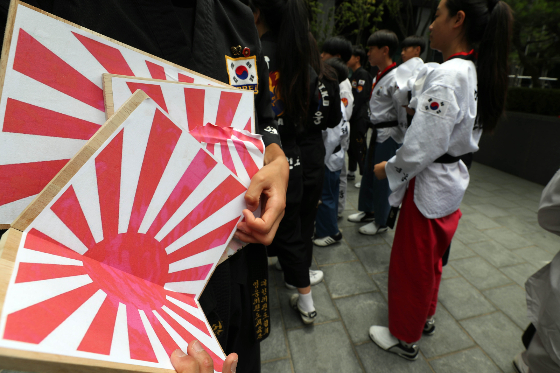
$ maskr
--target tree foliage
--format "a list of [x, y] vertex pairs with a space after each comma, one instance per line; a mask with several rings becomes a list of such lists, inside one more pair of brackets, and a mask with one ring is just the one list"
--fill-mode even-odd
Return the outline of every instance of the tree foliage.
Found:
[[[384, 0], [384, 4], [392, 18], [395, 20], [399, 28], [401, 38], [405, 38], [411, 35], [415, 35], [424, 36], [428, 27], [432, 20], [440, 0], [424, 0], [416, 1], [414, 5], [412, 0]], [[415, 5], [417, 10], [424, 8], [430, 9], [430, 14], [428, 18], [424, 20], [415, 13]]]

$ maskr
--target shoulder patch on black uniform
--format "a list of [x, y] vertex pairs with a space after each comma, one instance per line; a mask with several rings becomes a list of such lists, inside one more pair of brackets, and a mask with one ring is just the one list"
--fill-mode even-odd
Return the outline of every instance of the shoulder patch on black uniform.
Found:
[[254, 91], [255, 94], [258, 93], [258, 76], [256, 62], [256, 56], [233, 58], [226, 55], [225, 57], [226, 61], [226, 66], [229, 78], [229, 84], [237, 88], [245, 89]]

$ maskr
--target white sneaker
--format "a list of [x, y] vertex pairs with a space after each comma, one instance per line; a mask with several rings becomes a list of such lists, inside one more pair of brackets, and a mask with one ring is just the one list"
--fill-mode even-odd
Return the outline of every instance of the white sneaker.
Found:
[[[311, 270], [310, 268], [309, 272], [310, 278], [310, 285], [312, 286], [316, 285], [322, 281], [324, 277], [324, 275], [323, 271], [317, 270]], [[291, 289], [289, 290], [296, 289], [296, 287], [286, 282], [285, 283], [286, 288]]]
[[361, 186], [361, 182], [357, 182], [356, 184], [355, 182], [355, 187], [358, 188], [362, 187]]
[[415, 343], [411, 345], [407, 345], [392, 335], [388, 327], [378, 326], [371, 326], [369, 330], [369, 335], [373, 342], [377, 344], [381, 348], [386, 351], [394, 353], [408, 360], [416, 360], [418, 356], [419, 350], [418, 346]]
[[374, 213], [359, 212], [354, 214], [349, 215], [347, 220], [351, 222], [362, 222], [362, 223], [366, 222], [370, 222], [375, 220]]
[[328, 236], [314, 239], [313, 242], [315, 245], [325, 247], [333, 244], [338, 242], [342, 239], [342, 235], [339, 231], [336, 235], [332, 236]]
[[366, 235], [374, 235], [386, 232], [388, 229], [388, 227], [380, 227], [375, 221], [370, 223], [359, 228], [359, 233]]
[[522, 352], [520, 352], [514, 357], [513, 364], [514, 367], [518, 373], [528, 373], [530, 372], [529, 368], [525, 363], [522, 357]]
[[303, 310], [299, 307], [298, 301], [300, 295], [297, 293], [292, 295], [289, 302], [291, 307], [299, 312], [302, 319], [305, 324], [312, 324], [317, 316], [317, 312], [315, 310], [311, 312], [307, 312]]

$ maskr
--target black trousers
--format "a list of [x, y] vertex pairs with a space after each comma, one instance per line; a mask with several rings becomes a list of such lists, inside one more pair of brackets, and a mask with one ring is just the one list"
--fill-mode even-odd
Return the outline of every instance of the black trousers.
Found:
[[306, 262], [309, 268], [312, 263], [314, 225], [319, 201], [321, 197], [324, 175], [324, 164], [325, 150], [321, 134], [320, 136], [306, 139], [306, 141], [299, 144], [301, 152], [303, 171], [303, 194], [300, 211], [301, 221], [301, 233], [305, 248]]
[[358, 121], [354, 122], [350, 121], [350, 132], [348, 154], [348, 172], [355, 172], [359, 168], [361, 176], [364, 172], [364, 164], [367, 151], [367, 124], [363, 121]]

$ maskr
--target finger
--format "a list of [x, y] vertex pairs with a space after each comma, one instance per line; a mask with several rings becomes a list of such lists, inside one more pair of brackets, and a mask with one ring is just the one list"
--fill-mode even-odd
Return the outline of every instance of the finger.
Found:
[[195, 358], [198, 363], [199, 371], [197, 372], [204, 373], [214, 373], [212, 357], [207, 353], [204, 349], [199, 341], [195, 340], [188, 344], [187, 353], [190, 356]]
[[237, 366], [238, 360], [238, 356], [236, 353], [232, 353], [227, 356], [227, 357], [224, 363], [222, 373], [236, 373]]
[[276, 222], [283, 217], [284, 212], [285, 208], [285, 203], [275, 198], [271, 198], [267, 200], [266, 205], [263, 205], [263, 212], [261, 218], [252, 218], [246, 216], [246, 223], [248, 228], [252, 231], [261, 234], [265, 235], [269, 233]]
[[173, 366], [175, 370], [179, 373], [199, 373], [199, 365], [197, 360], [193, 357], [189, 356], [182, 351], [178, 349], [171, 354], [170, 359]]
[[258, 207], [263, 189], [264, 189], [264, 183], [259, 174], [255, 174], [251, 180], [251, 182], [247, 191], [244, 198], [248, 209], [254, 212]]

